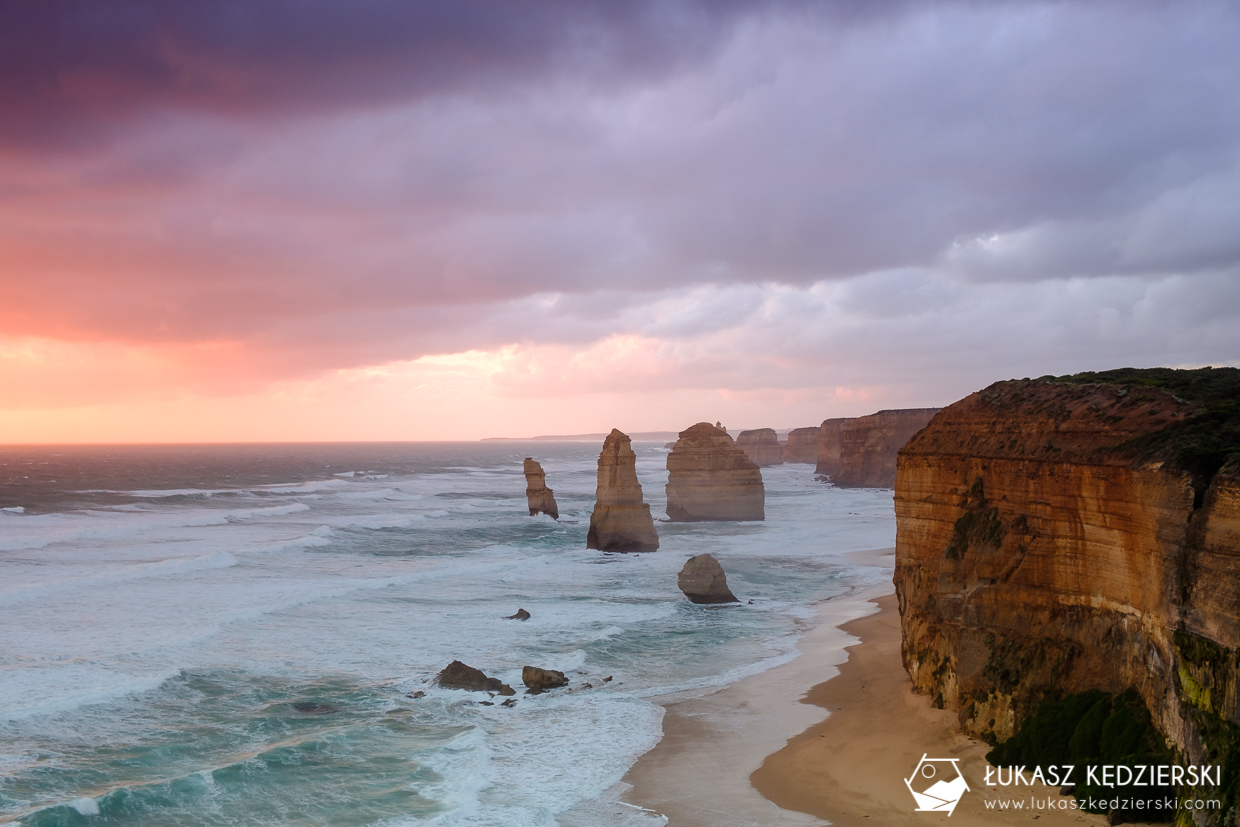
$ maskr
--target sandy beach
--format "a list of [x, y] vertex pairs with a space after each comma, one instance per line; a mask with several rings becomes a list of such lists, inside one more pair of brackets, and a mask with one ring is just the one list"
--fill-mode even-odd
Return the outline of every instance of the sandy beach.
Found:
[[[984, 787], [986, 744], [958, 734], [954, 714], [933, 708], [928, 698], [915, 695], [901, 665], [899, 621], [894, 594], [888, 587], [819, 604], [819, 623], [798, 642], [803, 657], [704, 697], [667, 699], [663, 739], [632, 768], [624, 780], [632, 786], [622, 799], [666, 815], [672, 827], [764, 825], [923, 825], [935, 822], [962, 825], [1050, 824], [1104, 825], [1105, 817], [1070, 810], [1046, 809], [1046, 801], [1067, 802], [1054, 789], [1038, 785], [1011, 792]], [[957, 759], [969, 786], [953, 815], [919, 812], [904, 782], [923, 756]], [[891, 549], [858, 557], [868, 564], [892, 566]], [[1024, 810], [1003, 812], [986, 808], [1002, 799], [1023, 802]]]

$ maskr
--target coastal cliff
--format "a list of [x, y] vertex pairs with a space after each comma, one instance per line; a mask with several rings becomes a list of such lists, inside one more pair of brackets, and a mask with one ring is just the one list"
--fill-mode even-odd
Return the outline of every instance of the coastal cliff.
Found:
[[736, 440], [735, 444], [756, 464], [760, 467], [765, 467], [783, 464], [784, 460], [783, 448], [778, 441], [777, 433], [771, 428], [756, 429], [741, 431]]
[[940, 409], [934, 408], [886, 410], [865, 416], [840, 422], [840, 452], [839, 469], [831, 478], [837, 487], [864, 487], [889, 488], [895, 485], [898, 452], [919, 431], [926, 426]]
[[818, 437], [821, 427], [806, 427], [794, 429], [790, 432], [783, 450], [784, 463], [801, 463], [816, 464]]
[[842, 445], [841, 441], [842, 427], [845, 422], [851, 420], [847, 418], [832, 418], [823, 421], [818, 430], [816, 445], [816, 463], [815, 474], [830, 479], [836, 476], [840, 470]]
[[540, 513], [545, 513], [558, 521], [558, 506], [554, 498], [554, 491], [545, 485], [545, 472], [539, 463], [531, 458], [524, 458], [523, 469], [527, 484], [527, 503], [530, 516], [535, 516]]
[[897, 526], [895, 582], [901, 616], [903, 661], [916, 690], [934, 698], [936, 705], [956, 711], [964, 731], [994, 742], [1010, 737], [1042, 701], [1089, 690], [1119, 693], [1133, 686], [1150, 711], [1154, 724], [1189, 761], [1223, 763], [1227, 754], [1240, 755], [1240, 708], [1240, 406], [1240, 369], [1125, 370], [1065, 377], [999, 382], [944, 409], [900, 451], [895, 487]]
[[735, 521], [764, 520], [765, 491], [760, 469], [732, 440], [722, 428], [702, 422], [682, 431], [667, 459], [668, 481], [666, 487], [668, 516], [673, 521]]
[[633, 552], [658, 550], [659, 540], [648, 505], [644, 502], [642, 489], [636, 474], [636, 457], [632, 449], [630, 437], [614, 428], [604, 442], [598, 461], [596, 503], [591, 516], [586, 548], [608, 551]]

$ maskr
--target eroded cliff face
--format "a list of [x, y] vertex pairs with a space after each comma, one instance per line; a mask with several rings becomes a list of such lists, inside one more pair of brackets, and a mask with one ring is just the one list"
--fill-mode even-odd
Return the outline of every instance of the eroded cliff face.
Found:
[[783, 448], [784, 463], [802, 463], [817, 464], [817, 446], [820, 427], [806, 427], [794, 429], [789, 433], [787, 441]]
[[587, 540], [587, 548], [609, 551], [635, 552], [658, 550], [659, 542], [649, 507], [644, 501], [641, 486], [636, 474], [636, 457], [631, 447], [631, 438], [614, 428], [605, 441], [598, 460], [596, 503], [591, 517]]
[[702, 421], [682, 432], [667, 458], [668, 480], [666, 487], [668, 516], [673, 521], [737, 521], [764, 520], [765, 493], [760, 469], [732, 440], [726, 431]]
[[752, 461], [760, 467], [766, 467], [783, 464], [784, 460], [783, 448], [780, 444], [775, 430], [768, 428], [741, 431], [735, 443]]
[[816, 465], [815, 474], [829, 478], [833, 478], [840, 472], [842, 444], [841, 438], [843, 424], [851, 420], [847, 418], [833, 418], [822, 421], [817, 438]]
[[545, 483], [545, 473], [540, 464], [531, 458], [525, 458], [523, 465], [524, 474], [527, 484], [527, 503], [530, 516], [535, 516], [540, 513], [544, 513], [558, 520], [558, 509], [553, 490], [547, 487]]
[[1044, 697], [1093, 689], [1115, 692], [1136, 686], [1161, 730], [1193, 761], [1218, 750], [1207, 731], [1240, 722], [1236, 702], [1240, 662], [1240, 462], [1186, 465], [1168, 447], [1202, 409], [1159, 388], [1024, 380], [998, 383], [943, 410], [901, 450], [895, 489], [897, 544], [895, 583], [901, 612], [903, 661], [916, 689], [958, 713], [964, 731], [990, 738], [1006, 739]]
[[934, 408], [916, 409], [884, 410], [871, 415], [842, 421], [840, 425], [840, 456], [839, 469], [831, 478], [837, 487], [868, 487], [889, 488], [895, 485], [898, 453], [917, 432], [924, 428], [940, 409]]

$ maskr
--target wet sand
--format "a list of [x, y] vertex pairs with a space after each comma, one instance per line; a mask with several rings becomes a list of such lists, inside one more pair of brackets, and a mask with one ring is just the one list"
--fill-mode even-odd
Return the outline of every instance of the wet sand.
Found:
[[[797, 645], [804, 655], [791, 662], [705, 696], [667, 697], [662, 741], [636, 763], [623, 780], [631, 786], [621, 800], [665, 815], [672, 827], [747, 827], [751, 825], [909, 825], [948, 824], [957, 827], [1038, 823], [1104, 825], [1105, 817], [1068, 810], [1033, 809], [1030, 800], [1066, 802], [1054, 789], [1042, 786], [1009, 792], [984, 788], [986, 744], [958, 734], [954, 714], [933, 708], [929, 699], [915, 694], [901, 664], [899, 619], [890, 585], [817, 605], [817, 623]], [[923, 757], [957, 758], [970, 788], [952, 815], [915, 811], [915, 803], [904, 783]], [[892, 549], [855, 555], [857, 563], [892, 567]], [[1024, 811], [987, 810], [985, 801], [1024, 800]]]

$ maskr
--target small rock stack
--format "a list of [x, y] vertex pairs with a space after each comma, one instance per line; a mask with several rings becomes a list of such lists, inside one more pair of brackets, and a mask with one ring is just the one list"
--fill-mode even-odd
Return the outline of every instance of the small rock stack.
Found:
[[690, 558], [686, 563], [678, 575], [677, 586], [695, 604], [716, 604], [740, 602], [729, 589], [724, 571], [716, 559], [711, 554], [702, 554]]
[[524, 473], [527, 484], [526, 494], [530, 517], [540, 513], [544, 513], [558, 520], [558, 507], [553, 495], [553, 490], [547, 487], [545, 481], [545, 474], [540, 464], [531, 458], [526, 457], [524, 461]]

